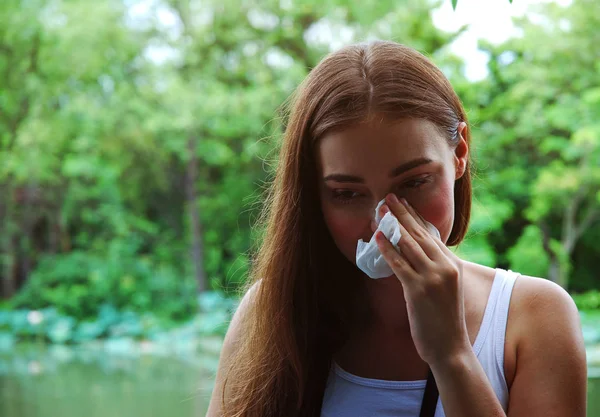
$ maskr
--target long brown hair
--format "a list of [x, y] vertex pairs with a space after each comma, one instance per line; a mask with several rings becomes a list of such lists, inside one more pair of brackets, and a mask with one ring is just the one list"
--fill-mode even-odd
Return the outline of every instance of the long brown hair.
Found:
[[[340, 253], [327, 230], [320, 207], [317, 171], [316, 148], [319, 138], [335, 129], [341, 129], [375, 116], [391, 120], [406, 118], [423, 118], [434, 123], [451, 146], [457, 144], [459, 123], [467, 120], [463, 107], [449, 82], [439, 69], [423, 55], [413, 49], [393, 42], [376, 41], [348, 46], [328, 55], [313, 69], [294, 94], [288, 108], [289, 115], [275, 175], [260, 221], [265, 225], [265, 233], [251, 272], [250, 284], [259, 283], [243, 323], [241, 339], [232, 360], [223, 391], [223, 410], [226, 417], [311, 416], [319, 415], [325, 384], [333, 354], [347, 339], [352, 329], [363, 324], [367, 310], [360, 286], [365, 282], [358, 269]], [[471, 200], [471, 184], [470, 163], [465, 174], [455, 182], [455, 221], [447, 245], [457, 245], [465, 236], [470, 216]], [[470, 143], [468, 126], [464, 138]]]

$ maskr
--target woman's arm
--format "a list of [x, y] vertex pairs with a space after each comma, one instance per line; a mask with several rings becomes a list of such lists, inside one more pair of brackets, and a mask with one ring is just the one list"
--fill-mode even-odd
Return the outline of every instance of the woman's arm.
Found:
[[509, 410], [508, 417], [551, 417], [555, 416], [584, 417], [586, 413], [587, 379], [587, 363], [579, 313], [570, 295], [559, 285], [544, 279], [528, 277], [520, 277], [514, 285], [521, 284], [523, 293], [528, 294], [520, 304], [522, 313], [515, 317], [519, 326], [520, 342], [517, 346], [516, 374], [510, 391]]
[[[383, 255], [403, 286], [411, 333], [418, 353], [431, 367], [447, 417], [507, 417], [504, 412], [473, 350], [468, 337], [465, 319], [461, 260], [436, 237], [432, 236], [418, 221], [417, 213], [404, 198], [401, 204], [394, 194], [389, 194], [383, 207], [394, 214], [402, 231], [402, 239], [398, 242], [399, 252], [380, 231], [375, 235]], [[516, 282], [512, 292], [509, 319], [516, 327], [516, 370], [510, 393], [508, 417], [584, 417], [586, 410], [587, 380], [587, 365], [579, 314], [571, 296], [558, 285], [545, 279], [522, 276]]]
[[[578, 311], [570, 295], [558, 285], [545, 279], [522, 276], [515, 283], [509, 318], [516, 326], [518, 338], [516, 372], [509, 394], [508, 417], [586, 417], [587, 374], [586, 356]], [[479, 362], [471, 350], [432, 367], [446, 415], [450, 417], [501, 417], [505, 415]]]
[[221, 351], [215, 383], [206, 417], [223, 417], [222, 402], [223, 386], [226, 372], [229, 367], [230, 361], [237, 348], [239, 340], [243, 337], [242, 330], [242, 323], [250, 305], [253, 301], [259, 283], [252, 286], [243, 297], [234, 315], [227, 331]]

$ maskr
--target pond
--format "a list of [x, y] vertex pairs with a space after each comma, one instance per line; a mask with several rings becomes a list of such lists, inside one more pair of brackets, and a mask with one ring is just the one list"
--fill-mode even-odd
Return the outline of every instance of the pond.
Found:
[[[4, 417], [126, 417], [134, 416], [155, 417], [197, 417], [205, 415], [212, 387], [217, 355], [209, 352], [203, 359], [185, 353], [172, 355], [109, 353], [101, 349], [77, 349], [58, 346], [46, 347], [28, 347], [15, 349], [10, 352], [0, 352], [0, 415]], [[588, 389], [588, 417], [600, 417], [600, 372], [591, 371]]]
[[99, 349], [77, 349], [60, 346], [34, 348], [30, 346], [10, 353], [0, 351], [0, 417], [118, 417], [143, 416], [147, 417], [202, 416], [206, 413], [213, 382], [215, 354], [206, 361], [184, 354], [166, 356], [145, 354], [109, 353]]

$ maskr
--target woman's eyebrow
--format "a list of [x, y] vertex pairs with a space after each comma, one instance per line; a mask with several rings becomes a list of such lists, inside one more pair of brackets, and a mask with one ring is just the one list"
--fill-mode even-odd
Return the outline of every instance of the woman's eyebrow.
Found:
[[[396, 177], [408, 171], [420, 166], [434, 162], [432, 159], [426, 158], [418, 158], [402, 164], [390, 171], [389, 175], [390, 179]], [[334, 181], [342, 183], [364, 183], [364, 178], [357, 176], [345, 174], [331, 174], [324, 177], [322, 181]]]

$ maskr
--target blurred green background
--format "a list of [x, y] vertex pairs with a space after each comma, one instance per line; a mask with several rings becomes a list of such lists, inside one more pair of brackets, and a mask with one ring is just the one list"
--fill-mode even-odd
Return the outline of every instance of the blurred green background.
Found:
[[[313, 66], [328, 52], [350, 42], [379, 38], [390, 39], [418, 48], [442, 68], [462, 98], [472, 124], [475, 170], [473, 218], [468, 236], [457, 252], [465, 259], [553, 280], [570, 292], [580, 309], [589, 362], [589, 416], [600, 416], [600, 279], [597, 268], [600, 234], [600, 4], [595, 0], [550, 2], [531, 6], [501, 42], [479, 39], [477, 56], [486, 58], [480, 77], [469, 76], [472, 60], [460, 52], [471, 27], [459, 25], [448, 31], [434, 17], [443, 11], [450, 21], [475, 3], [461, 0], [453, 12], [450, 1], [240, 0], [3, 0], [0, 8], [0, 415], [10, 417], [81, 416], [201, 416], [206, 412], [222, 339], [261, 232], [254, 227], [265, 187], [272, 175], [281, 138], [280, 106]], [[483, 17], [499, 5], [517, 9], [519, 1], [485, 0], [492, 9], [475, 11]]]

